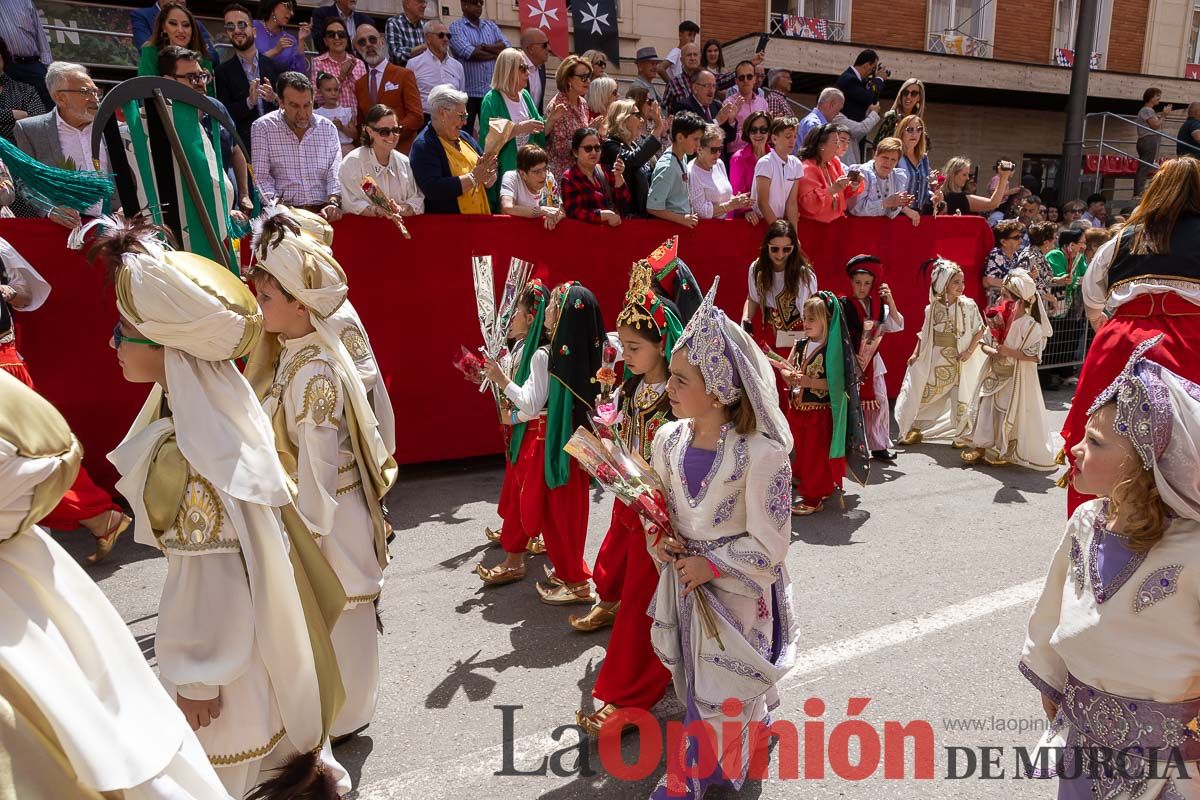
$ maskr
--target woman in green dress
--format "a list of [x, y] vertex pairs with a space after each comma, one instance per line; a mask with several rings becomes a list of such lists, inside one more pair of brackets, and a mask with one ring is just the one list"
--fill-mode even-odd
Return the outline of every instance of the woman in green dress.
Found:
[[[497, 58], [490, 90], [481, 100], [479, 144], [488, 151], [488, 137], [496, 135], [490, 130], [490, 121], [495, 118], [508, 119], [514, 123], [510, 138], [499, 151], [497, 175], [503, 176], [505, 172], [516, 169], [518, 148], [527, 143], [545, 147], [544, 122], [528, 91], [529, 66], [522, 51], [507, 47]], [[500, 180], [488, 191], [491, 208], [499, 209]]]

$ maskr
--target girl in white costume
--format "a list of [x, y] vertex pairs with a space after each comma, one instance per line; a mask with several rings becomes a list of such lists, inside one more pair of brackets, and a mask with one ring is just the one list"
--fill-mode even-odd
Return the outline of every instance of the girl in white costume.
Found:
[[[349, 778], [329, 751], [327, 735], [344, 695], [329, 632], [345, 604], [345, 594], [292, 504], [287, 476], [279, 460], [269, 419], [233, 360], [249, 353], [261, 334], [262, 315], [250, 291], [230, 271], [196, 254], [165, 250], [152, 229], [105, 219], [108, 228], [91, 252], [112, 271], [120, 319], [113, 343], [127, 381], [156, 384], [126, 438], [109, 457], [123, 475], [117, 485], [134, 509], [136, 541], [162, 550], [168, 559], [155, 644], [162, 680], [188, 720], [230, 794], [240, 799], [265, 779], [290, 785], [305, 781], [315, 797], [349, 789]], [[271, 779], [265, 772], [283, 764], [284, 768]]]
[[922, 441], [960, 444], [968, 422], [968, 409], [986, 358], [978, 346], [985, 332], [983, 319], [974, 300], [963, 295], [965, 280], [961, 267], [949, 260], [938, 258], [932, 262], [929, 302], [925, 311], [925, 318], [896, 403], [895, 416], [902, 438], [902, 444], [911, 446]]
[[[791, 501], [790, 432], [779, 405], [774, 372], [752, 337], [713, 304], [717, 281], [689, 323], [672, 353], [668, 389], [672, 410], [679, 419], [660, 428], [652, 444], [652, 464], [664, 483], [676, 539], [652, 538], [652, 554], [662, 566], [658, 587], [648, 612], [653, 618], [651, 638], [660, 659], [672, 674], [676, 693], [687, 708], [686, 721], [705, 720], [723, 737], [728, 727], [741, 732], [735, 739], [716, 742], [721, 754], [743, 752], [740, 774], [725, 775], [720, 771], [678, 784], [668, 770], [668, 781], [653, 796], [702, 798], [709, 787], [722, 781], [741, 787], [749, 760], [748, 723], [764, 720], [779, 701], [775, 686], [794, 664], [796, 639], [790, 581], [784, 562], [790, 538]], [[702, 594], [712, 612], [720, 642], [706, 635], [696, 593]], [[720, 705], [733, 697], [742, 707], [727, 717]], [[667, 753], [669, 766], [681, 754]]]
[[[1052, 560], [1044, 588], [1030, 619], [1020, 670], [1039, 690], [1051, 724], [1038, 748], [1065, 748], [1059, 758], [1049, 749], [1044, 767], [1059, 777], [1059, 800], [1155, 800], [1194, 800], [1200, 796], [1200, 546], [1200, 387], [1143, 356], [1160, 339], [1160, 335], [1138, 345], [1119, 378], [1091, 405], [1084, 439], [1073, 448], [1072, 484], [1080, 492], [1099, 497], [1077, 507]], [[1125, 760], [1123, 771], [1099, 768], [1089, 749], [1106, 748], [1108, 755], [1141, 747]], [[1152, 768], [1149, 755], [1157, 751], [1157, 762]]]
[[118, 793], [127, 800], [225, 800], [229, 797], [186, 721], [151, 670], [124, 622], [95, 583], [35, 522], [57, 503], [78, 472], [82, 450], [63, 419], [48, 402], [12, 376], [0, 372], [0, 748], [5, 766], [0, 772], [0, 798], [99, 798], [102, 792]]
[[1017, 302], [1004, 342], [986, 341], [982, 346], [989, 359], [984, 367], [969, 410], [969, 425], [962, 442], [970, 449], [963, 451], [962, 460], [972, 465], [982, 460], [997, 466], [1013, 463], [1033, 469], [1052, 470], [1056, 468], [1055, 456], [1061, 445], [1061, 438], [1049, 428], [1036, 368], [1051, 331], [1049, 319], [1033, 279], [1025, 269], [1011, 270], [1004, 282], [1003, 295]]
[[346, 607], [332, 633], [347, 699], [330, 732], [336, 740], [368, 726], [374, 714], [379, 682], [378, 632], [373, 605], [383, 587], [383, 572], [388, 560], [386, 537], [390, 529], [383, 515], [382, 499], [395, 480], [396, 466], [382, 438], [366, 389], [333, 314], [345, 301], [348, 289], [344, 272], [327, 250], [305, 234], [282, 208], [255, 222], [255, 269], [252, 274], [267, 333], [251, 356], [245, 371], [275, 429], [276, 447], [297, 488], [297, 506], [346, 591]]

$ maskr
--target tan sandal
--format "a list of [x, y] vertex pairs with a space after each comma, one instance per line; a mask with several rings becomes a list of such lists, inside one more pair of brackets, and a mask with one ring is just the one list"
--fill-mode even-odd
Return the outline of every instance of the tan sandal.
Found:
[[536, 555], [540, 555], [546, 552], [545, 544], [540, 535], [529, 539], [526, 546], [526, 550], [529, 554]]
[[573, 589], [564, 583], [560, 585], [546, 588], [540, 584], [536, 584], [536, 589], [542, 602], [552, 605], [587, 604], [593, 604], [596, 598], [589, 584], [585, 583], [580, 585]]
[[501, 564], [489, 569], [481, 564], [477, 564], [475, 572], [486, 585], [497, 586], [520, 581], [525, 577], [525, 569], [524, 565], [514, 568], [505, 567]]
[[[119, 536], [128, 528], [132, 521], [131, 517], [115, 510], [109, 510], [109, 522], [104, 535], [96, 537], [96, 552], [86, 558], [86, 564], [94, 565], [102, 562], [109, 556], [117, 541]], [[116, 514], [116, 523], [111, 522]]]
[[555, 587], [564, 585], [562, 580], [557, 577], [552, 567], [543, 564], [543, 569], [547, 583], [550, 585]]
[[804, 504], [802, 499], [792, 504], [791, 513], [795, 516], [808, 516], [823, 510], [823, 501], [813, 506]]
[[620, 605], [619, 601], [608, 609], [599, 603], [595, 605], [583, 616], [570, 615], [568, 622], [574, 630], [582, 632], [591, 632], [613, 624]]
[[498, 544], [501, 542], [501, 533], [489, 527], [485, 527], [485, 537], [488, 542]]
[[[610, 702], [592, 714], [585, 714], [582, 710], [576, 712], [576, 724], [587, 732], [591, 737], [598, 737], [603, 726], [619, 708]], [[631, 726], [627, 730], [637, 726]]]
[[901, 438], [900, 443], [906, 446], [912, 446], [921, 443], [923, 439], [923, 435], [921, 431], [914, 429], [908, 432]]

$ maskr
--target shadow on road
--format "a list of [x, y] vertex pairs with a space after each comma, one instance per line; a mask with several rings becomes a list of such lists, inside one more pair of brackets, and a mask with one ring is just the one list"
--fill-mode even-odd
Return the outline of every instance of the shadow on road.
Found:
[[[336, 747], [334, 751], [335, 758], [348, 772], [354, 787], [359, 787], [363, 765], [374, 749], [374, 741], [370, 735], [358, 734]], [[356, 793], [352, 792], [352, 796]]]
[[870, 512], [860, 507], [862, 497], [858, 494], [846, 494], [844, 511], [835, 495], [825, 501], [823, 510], [806, 517], [794, 517], [793, 522], [791, 543], [802, 541], [809, 544], [825, 546], [839, 546], [855, 544], [852, 540], [854, 533], [871, 518]]

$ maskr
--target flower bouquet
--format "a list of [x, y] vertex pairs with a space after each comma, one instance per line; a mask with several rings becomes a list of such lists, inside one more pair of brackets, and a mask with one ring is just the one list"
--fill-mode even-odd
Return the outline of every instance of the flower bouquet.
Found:
[[405, 225], [397, 203], [385, 195], [375, 180], [370, 177], [365, 177], [361, 185], [362, 190], [371, 204], [383, 211], [385, 216], [395, 224], [406, 239], [412, 239]]
[[[619, 437], [611, 436], [612, 428], [601, 421], [599, 437], [580, 425], [564, 447], [565, 451], [579, 462], [585, 471], [632, 509], [648, 524], [657, 528], [668, 538], [675, 538], [668, 511], [664, 487], [657, 475], [641, 456], [630, 451]], [[694, 593], [698, 615], [707, 638], [715, 639], [721, 650], [725, 649], [719, 635], [715, 617], [703, 591]]]
[[468, 350], [464, 346], [460, 346], [460, 352], [452, 360], [452, 364], [463, 376], [467, 380], [473, 383], [480, 384], [483, 380], [484, 360], [476, 354]]
[[601, 366], [592, 381], [601, 384], [599, 401], [607, 401], [612, 398], [614, 387], [617, 382], [617, 375], [615, 371], [615, 366], [618, 356], [616, 347], [606, 340], [602, 348], [602, 359]]

